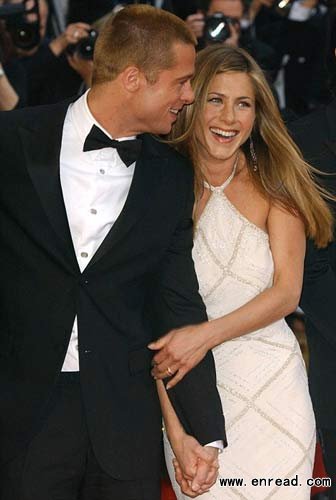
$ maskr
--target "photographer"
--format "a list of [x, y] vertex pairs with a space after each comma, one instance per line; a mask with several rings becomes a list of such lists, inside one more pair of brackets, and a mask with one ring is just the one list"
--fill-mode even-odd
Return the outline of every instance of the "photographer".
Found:
[[26, 72], [29, 84], [28, 91], [28, 105], [47, 104], [52, 103], [71, 96], [77, 93], [82, 81], [81, 75], [69, 65], [66, 55], [66, 51], [69, 46], [77, 44], [82, 39], [86, 38], [90, 29], [88, 24], [79, 22], [68, 25], [65, 31], [51, 41], [46, 36], [46, 29], [49, 10], [46, 0], [38, 0], [39, 12], [39, 26], [40, 42], [38, 46], [31, 50], [20, 50], [19, 53], [21, 62]]
[[327, 21], [328, 9], [322, 0], [252, 0], [249, 11], [250, 18], [253, 23], [258, 38], [272, 46], [280, 58], [282, 71], [281, 70], [283, 105], [292, 109], [298, 116], [303, 115], [319, 105], [327, 102], [330, 98], [326, 83], [327, 79], [326, 68], [324, 63], [326, 48]]
[[[6, 27], [6, 33], [9, 34], [15, 47], [15, 57], [26, 77], [26, 87], [27, 98], [26, 105], [48, 104], [69, 97], [77, 93], [82, 81], [82, 76], [67, 59], [66, 52], [69, 47], [77, 44], [88, 36], [91, 27], [87, 24], [79, 22], [70, 24], [63, 33], [51, 40], [46, 37], [46, 30], [49, 13], [49, 8], [46, 0], [26, 0], [22, 1], [12, 0], [6, 3], [8, 12], [12, 6], [14, 12], [9, 14], [5, 19]], [[22, 13], [14, 13], [21, 4]], [[0, 6], [4, 2], [0, 0]]]
[[25, 103], [24, 102], [26, 82], [25, 74], [12, 56], [13, 56], [13, 46], [10, 38], [7, 32], [6, 33], [4, 22], [0, 20], [0, 111], [14, 109]]
[[262, 68], [267, 72], [270, 79], [274, 78], [278, 67], [276, 55], [273, 49], [268, 45], [256, 39], [250, 28], [246, 23], [244, 17], [244, 6], [242, 0], [211, 0], [204, 2], [205, 12], [199, 10], [197, 13], [190, 15], [186, 18], [186, 23], [198, 39], [198, 49], [202, 48], [208, 44], [221, 42], [244, 48], [254, 57]]
[[79, 18], [89, 23], [93, 23], [98, 19], [113, 11], [117, 7], [135, 3], [142, 3], [151, 5], [155, 7], [159, 7], [168, 11], [173, 12], [172, 0], [143, 0], [139, 2], [132, 0], [69, 0], [68, 7], [68, 23], [73, 22]]

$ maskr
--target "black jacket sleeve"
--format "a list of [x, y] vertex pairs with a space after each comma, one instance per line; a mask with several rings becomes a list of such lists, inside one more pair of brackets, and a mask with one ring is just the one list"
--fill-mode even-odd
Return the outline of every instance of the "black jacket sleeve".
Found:
[[[205, 307], [198, 291], [198, 283], [191, 254], [193, 243], [193, 225], [191, 217], [194, 199], [192, 191], [192, 180], [190, 180], [190, 186], [184, 211], [176, 229], [160, 270], [159, 285], [157, 294], [158, 316], [161, 334], [165, 333], [174, 328], [206, 321], [207, 317]], [[223, 411], [216, 385], [216, 374], [212, 352], [208, 352], [205, 358], [193, 369], [173, 388], [168, 391], [168, 395], [181, 422], [187, 432], [195, 437], [203, 445], [216, 440], [223, 440], [226, 446]]]

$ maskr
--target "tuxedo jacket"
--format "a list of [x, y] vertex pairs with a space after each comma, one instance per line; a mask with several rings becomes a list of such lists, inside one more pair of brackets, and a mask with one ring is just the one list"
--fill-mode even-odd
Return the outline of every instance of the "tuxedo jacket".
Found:
[[[319, 427], [336, 428], [336, 401], [332, 394], [336, 381], [336, 245], [334, 240], [326, 249], [318, 249], [312, 241], [308, 241], [305, 263], [303, 291], [300, 304], [306, 315], [306, 329], [310, 355], [309, 377], [311, 394]], [[336, 99], [327, 106], [291, 124], [291, 131], [306, 160], [315, 167], [322, 171], [333, 175], [326, 176], [320, 175], [318, 179], [327, 189], [335, 195], [336, 189]], [[335, 203], [330, 206], [335, 212]]]
[[[151, 476], [158, 470], [161, 454], [161, 414], [155, 383], [150, 374], [152, 353], [146, 347], [149, 342], [173, 328], [206, 320], [206, 312], [198, 291], [198, 285], [191, 256], [192, 240], [191, 212], [193, 203], [192, 170], [188, 162], [167, 146], [146, 134], [142, 136], [143, 143], [126, 203], [119, 217], [84, 271], [80, 272], [73, 247], [60, 183], [59, 162], [63, 123], [69, 102], [55, 105], [20, 110], [0, 114], [0, 349], [0, 460], [7, 461], [27, 445], [43, 423], [47, 406], [63, 364], [75, 316], [78, 317], [80, 377], [89, 432], [97, 458], [104, 469], [115, 478], [126, 479]], [[225, 437], [221, 403], [217, 392], [213, 357], [210, 352], [169, 394], [185, 429], [203, 444]]]

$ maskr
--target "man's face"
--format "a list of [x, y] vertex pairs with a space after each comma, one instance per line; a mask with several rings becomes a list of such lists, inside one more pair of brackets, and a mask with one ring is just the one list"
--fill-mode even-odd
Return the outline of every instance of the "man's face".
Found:
[[158, 72], [155, 83], [151, 83], [143, 77], [142, 85], [137, 96], [137, 105], [134, 111], [139, 127], [139, 132], [148, 132], [156, 134], [168, 134], [177, 118], [178, 112], [182, 109], [184, 105], [193, 102], [194, 96], [190, 83], [194, 72], [195, 54], [195, 49], [192, 44], [176, 43], [173, 49], [175, 54], [175, 63], [173, 67]]
[[243, 15], [243, 4], [241, 0], [211, 0], [208, 11], [208, 15], [211, 15], [216, 12], [222, 12], [225, 16], [234, 18], [241, 19]]

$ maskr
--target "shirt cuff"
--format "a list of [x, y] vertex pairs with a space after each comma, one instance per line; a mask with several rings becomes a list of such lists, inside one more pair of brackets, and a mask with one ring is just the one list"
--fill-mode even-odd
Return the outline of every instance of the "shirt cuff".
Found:
[[218, 449], [220, 454], [221, 452], [222, 454], [224, 447], [224, 442], [222, 440], [218, 440], [210, 443], [205, 444], [204, 446], [207, 447], [213, 447]]

